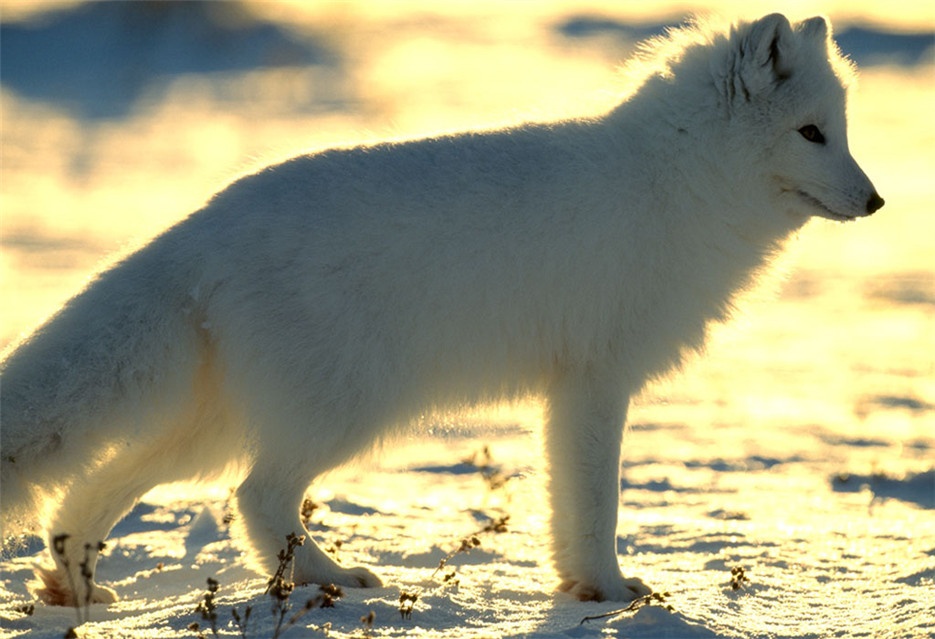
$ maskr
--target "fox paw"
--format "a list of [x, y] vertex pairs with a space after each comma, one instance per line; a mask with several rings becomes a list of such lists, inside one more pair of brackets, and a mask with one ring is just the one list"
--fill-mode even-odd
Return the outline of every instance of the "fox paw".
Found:
[[565, 580], [559, 587], [560, 591], [565, 592], [581, 601], [614, 601], [627, 603], [652, 593], [652, 589], [645, 585], [641, 580], [634, 578], [627, 579], [622, 576], [610, 583], [604, 584], [596, 584], [582, 580]]
[[377, 588], [383, 585], [381, 579], [368, 569], [361, 567], [355, 567], [353, 568], [340, 568], [336, 570], [330, 570], [324, 573], [304, 578], [298, 575], [294, 576], [296, 583], [302, 583], [333, 584], [353, 588]]
[[[89, 604], [108, 604], [116, 602], [119, 598], [114, 590], [97, 584], [92, 581], [87, 582], [82, 579], [80, 583], [74, 584], [82, 591], [77, 595], [72, 589], [66, 575], [60, 569], [48, 568], [39, 566], [34, 569], [38, 580], [37, 586], [32, 589], [34, 596], [48, 605], [74, 607]], [[90, 593], [85, 589], [90, 585]]]
[[369, 570], [362, 567], [347, 569], [347, 576], [352, 583], [346, 584], [351, 587], [374, 588], [382, 587], [382, 580]]

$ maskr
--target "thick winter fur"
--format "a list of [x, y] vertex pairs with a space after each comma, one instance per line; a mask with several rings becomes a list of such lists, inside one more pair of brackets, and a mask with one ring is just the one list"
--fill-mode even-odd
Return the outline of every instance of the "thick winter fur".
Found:
[[[727, 317], [733, 294], [747, 285], [791, 234], [814, 215], [842, 221], [871, 214], [883, 203], [846, 148], [845, 91], [851, 72], [831, 42], [828, 24], [818, 17], [794, 25], [774, 14], [720, 33], [694, 26], [651, 45], [638, 88], [613, 109], [597, 117], [328, 151], [293, 158], [235, 182], [198, 211], [101, 276], [6, 357], [2, 365], [2, 515], [7, 536], [37, 522], [50, 542], [67, 533], [62, 556], [40, 571], [44, 599], [63, 605], [88, 596], [78, 572], [87, 544], [92, 572], [98, 543], [145, 492], [163, 482], [211, 475], [235, 460], [247, 469], [235, 496], [246, 540], [269, 571], [288, 533], [303, 531], [297, 510], [312, 479], [363, 450], [384, 433], [428, 411], [533, 394], [545, 398], [554, 559], [563, 588], [581, 598], [628, 600], [648, 590], [640, 581], [622, 576], [615, 552], [620, 444], [630, 396], [703, 343], [706, 324]], [[296, 581], [375, 587], [380, 582], [367, 568], [342, 568], [311, 542], [296, 550]], [[89, 598], [97, 602], [114, 601], [115, 592], [95, 584]]]

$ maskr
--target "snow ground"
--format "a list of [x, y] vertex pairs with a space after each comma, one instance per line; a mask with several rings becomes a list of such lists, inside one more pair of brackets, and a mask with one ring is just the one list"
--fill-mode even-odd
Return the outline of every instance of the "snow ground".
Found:
[[[921, 638], [935, 635], [935, 263], [932, 257], [935, 67], [922, 44], [931, 39], [932, 16], [883, 23], [852, 41], [865, 68], [851, 115], [852, 149], [889, 204], [877, 215], [852, 226], [817, 222], [806, 229], [775, 298], [753, 299], [737, 322], [715, 331], [707, 354], [671, 380], [652, 386], [633, 410], [626, 446], [617, 553], [625, 569], [668, 595], [666, 602], [583, 623], [581, 619], [615, 610], [615, 604], [580, 603], [555, 593], [556, 580], [549, 565], [544, 484], [535, 405], [427, 420], [426, 428], [312, 487], [311, 534], [347, 564], [364, 564], [381, 574], [385, 588], [345, 591], [334, 607], [310, 610], [284, 637], [628, 637]], [[194, 19], [162, 21], [165, 37], [128, 37], [117, 19], [109, 32], [80, 12], [69, 14], [66, 31], [80, 44], [82, 28], [124, 54], [89, 60], [65, 52], [48, 64], [90, 74], [85, 84], [18, 85], [13, 51], [3, 48], [2, 117], [3, 217], [0, 292], [4, 300], [2, 342], [7, 343], [75, 291], [104, 255], [153, 234], [191, 210], [252, 159], [259, 161], [310, 146], [576, 112], [614, 81], [612, 65], [631, 51], [634, 37], [680, 17], [666, 9], [633, 16], [616, 5], [545, 3], [538, 13], [479, 2], [469, 9], [410, 3], [406, 11], [375, 13], [349, 2], [284, 18], [278, 4], [257, 5], [271, 22], [238, 32], [249, 47], [226, 66], [201, 47]], [[32, 604], [26, 585], [42, 545], [35, 541], [0, 560], [0, 637], [59, 638], [86, 613], [80, 637], [191, 637], [209, 576], [218, 580], [219, 634], [239, 637], [229, 611], [253, 607], [247, 637], [261, 639], [275, 632], [264, 576], [250, 570], [227, 530], [227, 486], [166, 486], [154, 491], [114, 530], [98, 574], [123, 600], [81, 612]], [[861, 24], [863, 4], [829, 2], [813, 8]], [[493, 488], [478, 469], [484, 445], [507, 483]], [[139, 75], [122, 85], [97, 84], [132, 63]], [[297, 64], [257, 67], [272, 48]], [[928, 24], [928, 36], [899, 39], [907, 24]], [[409, 618], [399, 613], [402, 593], [418, 595]], [[437, 565], [474, 533], [480, 544]], [[313, 586], [295, 590], [296, 609], [318, 592]], [[748, 580], [734, 590], [731, 569], [742, 568]], [[508, 514], [505, 531], [478, 532]], [[3, 32], [0, 47], [16, 41]]]
[[[342, 472], [311, 492], [316, 505], [310, 529], [323, 546], [334, 548], [343, 562], [376, 567], [387, 586], [371, 591], [348, 589], [332, 608], [311, 610], [286, 636], [368, 637], [362, 618], [374, 611], [373, 637], [869, 637], [927, 637], [934, 631], [935, 527], [931, 526], [932, 470], [889, 480], [886, 494], [875, 495], [873, 478], [844, 477], [848, 446], [890, 448], [888, 441], [842, 443], [826, 433], [794, 429], [795, 446], [775, 448], [770, 437], [751, 437], [737, 424], [694, 435], [682, 424], [641, 424], [632, 433], [618, 544], [623, 566], [663, 592], [674, 613], [658, 605], [582, 624], [583, 618], [620, 608], [613, 604], [581, 603], [553, 593], [556, 583], [548, 562], [545, 511], [534, 435], [518, 424], [491, 429], [471, 423], [450, 425], [425, 439], [405, 442], [376, 462], [361, 462], [368, 472]], [[251, 637], [271, 637], [274, 620], [264, 578], [248, 570], [224, 523], [226, 491], [155, 490], [115, 531], [99, 575], [124, 596], [117, 605], [92, 607], [81, 637], [192, 637], [191, 622], [205, 623], [195, 611], [209, 576], [219, 580], [218, 611], [222, 636], [238, 636], [229, 609], [253, 606]], [[30, 617], [15, 610], [30, 599], [24, 587], [34, 558], [31, 553], [4, 562], [0, 609], [4, 636], [59, 637], [76, 621], [76, 610], [38, 606]], [[508, 482], [494, 490], [466, 459], [479, 452], [484, 441]], [[480, 546], [453, 556], [438, 573], [438, 563], [474, 533]], [[419, 595], [409, 619], [401, 616], [399, 596], [404, 593]], [[318, 591], [311, 585], [293, 593], [298, 608]], [[503, 515], [509, 515], [505, 532], [479, 532]], [[734, 591], [731, 568], [742, 567], [749, 582]], [[733, 451], [715, 442], [747, 439]], [[917, 457], [932, 454], [929, 441]]]

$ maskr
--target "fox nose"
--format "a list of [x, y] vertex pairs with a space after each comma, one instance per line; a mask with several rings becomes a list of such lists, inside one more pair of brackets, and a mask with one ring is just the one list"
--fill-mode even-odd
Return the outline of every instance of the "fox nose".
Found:
[[885, 202], [884, 199], [879, 196], [875, 191], [870, 197], [867, 202], [866, 207], [867, 215], [872, 214], [884, 206]]

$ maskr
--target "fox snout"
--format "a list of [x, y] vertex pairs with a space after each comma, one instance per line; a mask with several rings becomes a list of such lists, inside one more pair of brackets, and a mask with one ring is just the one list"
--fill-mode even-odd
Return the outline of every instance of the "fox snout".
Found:
[[885, 201], [875, 190], [869, 198], [866, 204], [866, 211], [868, 215], [875, 213], [877, 211], [885, 205]]

